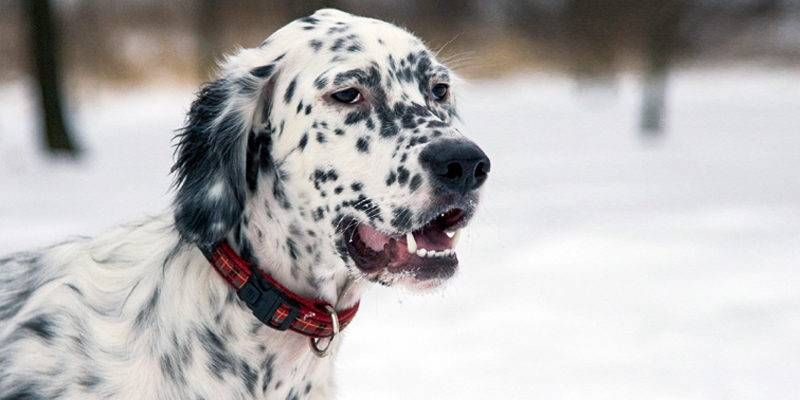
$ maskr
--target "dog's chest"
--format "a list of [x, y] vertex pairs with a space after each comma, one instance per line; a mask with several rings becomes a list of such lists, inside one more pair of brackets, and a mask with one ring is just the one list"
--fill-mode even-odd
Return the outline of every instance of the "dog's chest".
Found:
[[[175, 363], [181, 372], [174, 374], [164, 374], [165, 379], [162, 383], [171, 388], [173, 394], [166, 398], [238, 399], [295, 400], [330, 398], [329, 388], [330, 384], [331, 358], [318, 358], [309, 351], [307, 338], [293, 332], [279, 332], [263, 325], [243, 310], [236, 308], [217, 321], [201, 320], [191, 325], [212, 327], [204, 330], [193, 329], [177, 336], [186, 338], [190, 355]], [[148, 361], [164, 364], [161, 360], [152, 359]]]

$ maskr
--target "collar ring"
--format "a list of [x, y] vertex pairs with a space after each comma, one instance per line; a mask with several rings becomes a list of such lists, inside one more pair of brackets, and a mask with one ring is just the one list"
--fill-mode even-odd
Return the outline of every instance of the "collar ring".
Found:
[[324, 306], [330, 315], [332, 322], [332, 333], [328, 340], [327, 345], [323, 347], [320, 347], [320, 343], [325, 338], [319, 338], [313, 337], [309, 339], [309, 344], [313, 353], [318, 357], [323, 358], [329, 355], [333, 342], [336, 336], [340, 332], [340, 328], [338, 316], [334, 308], [330, 305], [327, 304]]

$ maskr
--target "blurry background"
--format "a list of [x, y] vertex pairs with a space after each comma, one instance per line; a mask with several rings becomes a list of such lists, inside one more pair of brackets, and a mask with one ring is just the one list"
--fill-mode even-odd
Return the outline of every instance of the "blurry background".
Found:
[[216, 1], [0, 0], [0, 253], [44, 245], [69, 235], [98, 233], [111, 225], [168, 209], [172, 134], [181, 124], [197, 85], [211, 76], [215, 60], [240, 46], [255, 46], [277, 27], [321, 7], [331, 6], [404, 25], [419, 35], [468, 81], [456, 92], [469, 133], [493, 159], [481, 212], [460, 246], [461, 273], [444, 291], [423, 296], [377, 287], [362, 303], [362, 313], [348, 332], [337, 368], [341, 399], [800, 399], [800, 35], [800, 0], [701, 0], [355, 1]]

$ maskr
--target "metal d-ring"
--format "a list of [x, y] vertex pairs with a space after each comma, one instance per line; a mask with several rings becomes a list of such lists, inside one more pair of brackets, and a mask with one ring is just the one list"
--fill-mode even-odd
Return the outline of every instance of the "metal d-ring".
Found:
[[315, 355], [321, 358], [326, 357], [330, 352], [331, 347], [336, 335], [340, 332], [340, 327], [339, 323], [338, 316], [335, 310], [332, 306], [326, 304], [325, 309], [329, 312], [332, 322], [332, 335], [328, 339], [328, 343], [324, 348], [320, 348], [319, 345], [323, 338], [311, 338], [309, 343], [311, 348]]

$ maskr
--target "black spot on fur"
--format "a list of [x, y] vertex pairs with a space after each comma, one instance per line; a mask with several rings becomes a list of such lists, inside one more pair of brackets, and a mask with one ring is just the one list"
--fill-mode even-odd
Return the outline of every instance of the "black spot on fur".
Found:
[[390, 171], [390, 172], [386, 180], [386, 185], [389, 186], [390, 186], [396, 181], [397, 177], [396, 173], [394, 171]]
[[299, 257], [299, 255], [295, 241], [291, 238], [287, 238], [286, 241], [287, 250], [289, 254], [289, 255], [293, 260], [297, 260]]
[[422, 176], [418, 173], [411, 178], [409, 185], [410, 192], [411, 191], [412, 192], [419, 188], [422, 183]]
[[270, 76], [274, 70], [274, 66], [273, 64], [269, 64], [259, 67], [257, 67], [251, 70], [250, 73], [252, 75], [259, 78], [266, 78]]
[[44, 314], [40, 314], [20, 324], [19, 329], [29, 331], [36, 336], [48, 342], [49, 342], [55, 337], [55, 328], [50, 316]]
[[251, 395], [255, 395], [255, 386], [257, 382], [258, 378], [256, 371], [252, 368], [246, 362], [242, 362], [240, 368], [242, 379], [244, 382], [246, 388]]
[[399, 231], [401, 232], [410, 230], [413, 214], [409, 209], [404, 207], [401, 207], [393, 210], [393, 217], [391, 221], [391, 225]]
[[326, 77], [322, 75], [320, 75], [315, 79], [313, 83], [315, 87], [316, 88], [320, 90], [324, 89], [327, 85], [328, 81]]
[[298, 144], [298, 148], [302, 151], [306, 147], [308, 140], [308, 132], [304, 133], [300, 140]]
[[[271, 354], [263, 361], [261, 365], [261, 369], [263, 372], [261, 388], [262, 388], [262, 393], [266, 394], [273, 379], [274, 369], [275, 355]], [[278, 385], [277, 383], [275, 388], [277, 391]]]
[[284, 94], [284, 100], [286, 104], [290, 103], [290, 102], [292, 98], [296, 87], [297, 81], [297, 77], [295, 77], [289, 84]]
[[323, 42], [319, 40], [315, 39], [314, 39], [309, 42], [309, 46], [316, 52], [320, 50], [323, 45]]
[[398, 169], [397, 180], [398, 184], [403, 185], [408, 181], [409, 175], [409, 171], [401, 165]]
[[370, 220], [378, 220], [383, 221], [380, 210], [380, 207], [372, 201], [372, 199], [368, 198], [361, 193], [358, 198], [352, 203], [353, 208], [360, 211], [363, 211]]
[[90, 372], [80, 377], [77, 384], [86, 389], [90, 389], [90, 390], [95, 388], [102, 383], [102, 379], [97, 375], [92, 372]]
[[365, 136], [362, 136], [357, 140], [356, 147], [359, 152], [365, 153], [369, 153], [369, 137]]
[[370, 114], [369, 110], [365, 110], [361, 109], [361, 110], [352, 111], [349, 113], [347, 115], [344, 122], [347, 125], [352, 125], [364, 120], [368, 118]]
[[356, 182], [358, 181], [351, 183], [351, 189], [355, 192], [361, 191], [363, 187], [363, 184], [360, 182]]
[[160, 296], [160, 289], [157, 287], [150, 296], [148, 300], [143, 307], [137, 314], [134, 320], [133, 327], [137, 329], [142, 329], [146, 327], [151, 325], [156, 314], [156, 308], [158, 304]]
[[19, 383], [16, 383], [3, 393], [0, 393], [0, 400], [46, 400], [49, 398], [42, 395], [34, 384], [30, 382], [23, 382]]
[[209, 359], [207, 367], [217, 378], [221, 378], [223, 373], [228, 372], [235, 375], [236, 369], [236, 365], [233, 360], [224, 343], [218, 335], [206, 327], [200, 333], [198, 337], [200, 343], [204, 350], [208, 353]]
[[316, 134], [316, 139], [318, 143], [326, 143], [327, 141], [325, 136], [323, 132], [319, 131]]
[[305, 115], [309, 115], [310, 114], [312, 110], [312, 106], [309, 104], [310, 105], [306, 105], [305, 110]]

